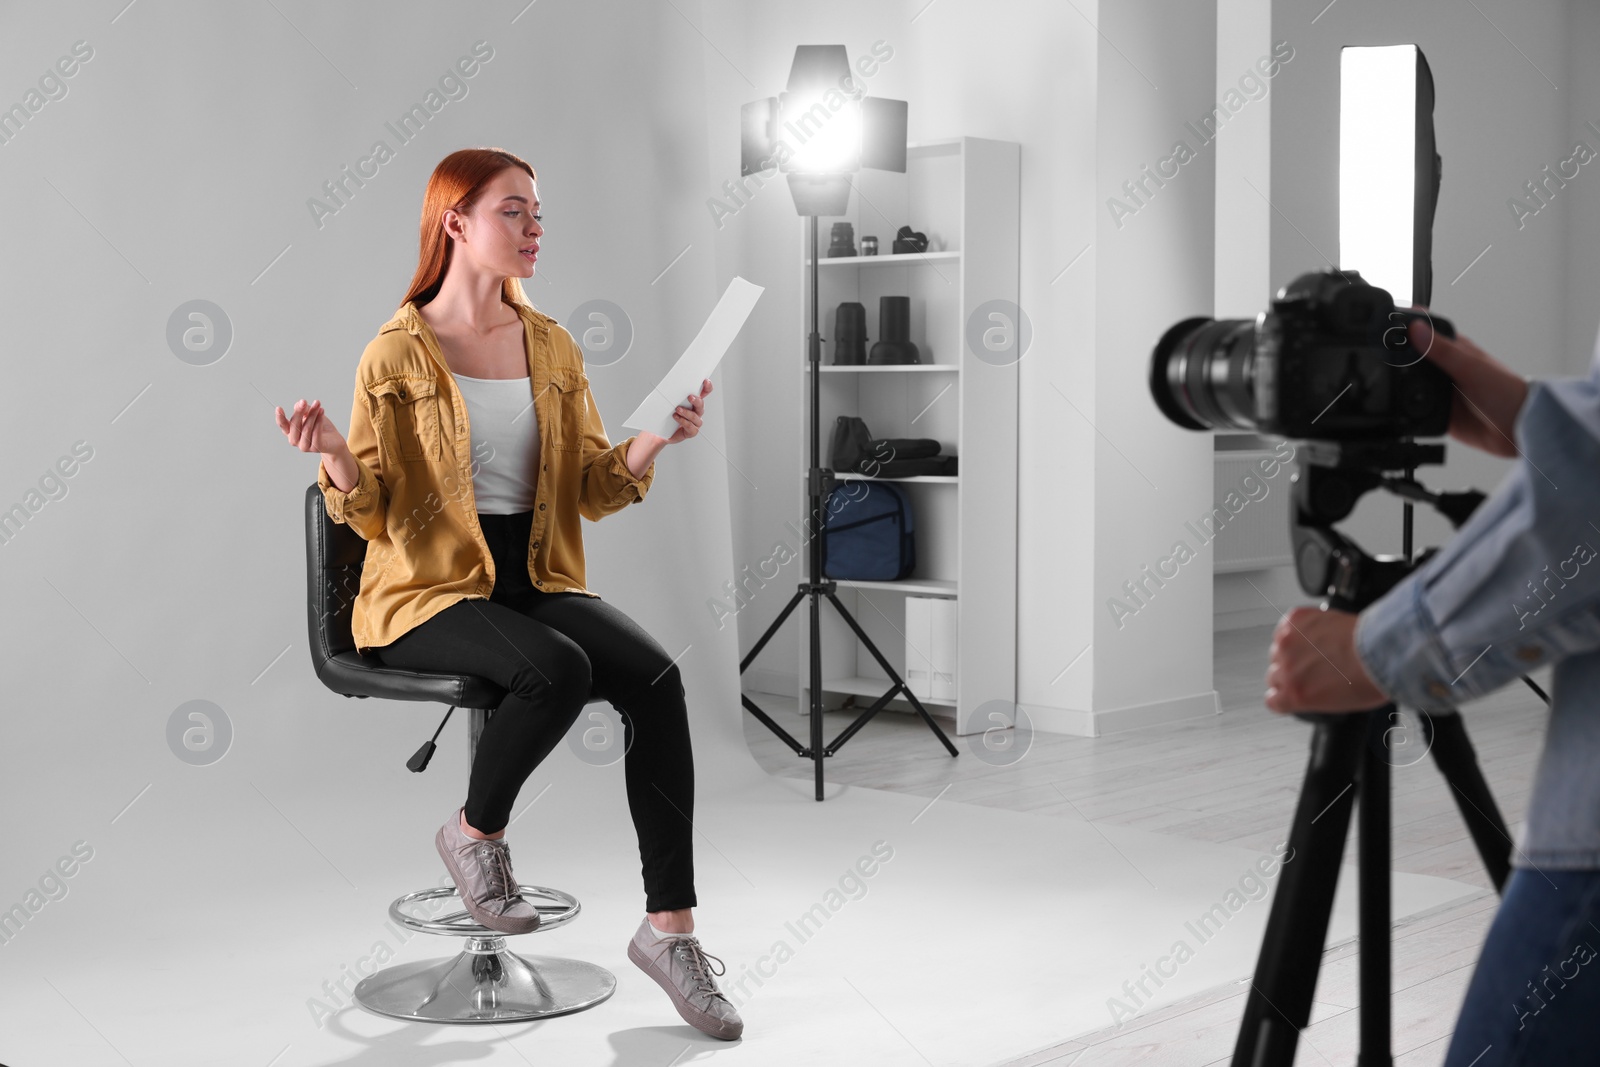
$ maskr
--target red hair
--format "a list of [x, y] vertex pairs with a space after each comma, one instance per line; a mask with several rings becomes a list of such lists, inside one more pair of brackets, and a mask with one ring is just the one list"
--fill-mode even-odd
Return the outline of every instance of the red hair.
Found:
[[[535, 180], [537, 176], [531, 165], [513, 153], [499, 148], [469, 148], [453, 152], [440, 161], [431, 175], [425, 192], [420, 227], [419, 262], [401, 307], [413, 300], [425, 305], [437, 295], [449, 265], [454, 241], [445, 232], [442, 224], [444, 211], [451, 209], [464, 214], [470, 213], [494, 177], [508, 167], [519, 167]], [[513, 306], [532, 306], [522, 287], [520, 277], [506, 276], [502, 291], [502, 301]]]

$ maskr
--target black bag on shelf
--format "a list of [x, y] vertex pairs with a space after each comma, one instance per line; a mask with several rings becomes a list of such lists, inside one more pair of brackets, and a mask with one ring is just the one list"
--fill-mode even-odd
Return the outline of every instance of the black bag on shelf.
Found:
[[924, 475], [955, 475], [957, 456], [940, 455], [940, 442], [930, 438], [892, 439], [873, 438], [864, 420], [856, 416], [841, 416], [837, 418], [829, 450], [831, 468], [836, 471], [888, 478]]
[[898, 485], [860, 482], [835, 487], [826, 504], [822, 534], [822, 573], [826, 578], [893, 581], [909, 578], [916, 566], [914, 520], [909, 497]]

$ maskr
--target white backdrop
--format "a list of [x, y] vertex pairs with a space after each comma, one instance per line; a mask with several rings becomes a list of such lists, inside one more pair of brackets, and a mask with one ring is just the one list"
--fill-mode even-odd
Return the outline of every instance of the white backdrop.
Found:
[[[338, 800], [338, 778], [355, 762], [393, 769], [385, 787], [445, 814], [465, 793], [464, 716], [452, 718], [430, 774], [411, 776], [402, 763], [436, 726], [443, 705], [347, 700], [316, 682], [308, 661], [302, 500], [318, 459], [290, 448], [273, 422], [273, 406], [319, 397], [345, 432], [357, 357], [402, 297], [417, 260], [417, 222], [428, 173], [457, 147], [499, 144], [527, 158], [537, 170], [548, 231], [537, 276], [525, 283], [535, 304], [561, 321], [584, 300], [610, 299], [630, 316], [635, 338], [625, 358], [589, 371], [612, 440], [629, 435], [619, 424], [690, 339], [722, 290], [700, 202], [707, 187], [699, 39], [672, 7], [616, 4], [445, 7], [114, 3], [4, 7], [0, 99], [40, 105], [0, 148], [9, 237], [0, 272], [9, 306], [0, 507], [22, 506], [0, 547], [7, 688], [0, 794], [9, 817], [0, 866], [0, 898], [7, 904], [78, 839], [103, 846], [151, 796], [180, 795], [183, 809], [222, 813], [256, 793], [278, 805], [310, 788], [322, 799], [291, 820], [325, 851], [361, 824]], [[731, 568], [723, 391], [713, 392], [703, 434], [663, 452], [649, 499], [585, 529], [591, 587], [634, 617], [680, 660], [690, 699], [702, 795], [760, 776], [740, 736], [734, 628], [718, 632], [701, 601]], [[215, 704], [233, 732], [222, 760], [199, 768], [176, 758], [167, 739], [172, 712], [195, 699]], [[232, 335], [194, 365], [168, 345], [168, 316], [193, 299], [215, 303]], [[308, 205], [381, 140], [393, 155], [320, 221]], [[394, 130], [414, 103], [438, 109], [403, 143]], [[360, 820], [390, 817], [380, 796], [359, 804]], [[479, 64], [472, 77], [446, 77], [476, 46]], [[638, 33], [608, 33], [625, 16]]]

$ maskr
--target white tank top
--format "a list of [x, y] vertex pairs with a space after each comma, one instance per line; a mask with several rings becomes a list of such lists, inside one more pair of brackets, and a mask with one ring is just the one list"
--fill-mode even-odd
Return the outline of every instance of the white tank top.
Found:
[[535, 505], [537, 478], [540, 460], [540, 440], [529, 375], [513, 379], [483, 379], [454, 374], [469, 416], [474, 471], [473, 484], [478, 514], [513, 514], [532, 510]]

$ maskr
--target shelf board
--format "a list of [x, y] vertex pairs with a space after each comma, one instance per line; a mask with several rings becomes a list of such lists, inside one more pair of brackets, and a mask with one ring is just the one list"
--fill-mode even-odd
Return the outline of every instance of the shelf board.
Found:
[[[866, 265], [889, 264], [909, 265], [919, 263], [960, 260], [960, 250], [948, 250], [921, 253], [887, 254], [867, 256], [827, 257], [818, 260], [819, 266], [840, 265]], [[809, 269], [811, 260], [805, 260], [804, 265]]]
[[873, 580], [829, 579], [842, 588], [878, 589], [915, 594], [925, 594], [954, 597], [958, 597], [958, 582], [954, 580], [926, 579], [909, 578], [900, 580]]
[[[849, 480], [856, 480], [882, 482], [908, 482], [958, 484], [960, 475], [938, 476], [877, 477], [857, 472], [835, 472], [835, 479], [840, 481]], [[808, 471], [803, 470], [801, 474], [803, 478], [808, 476]]]
[[[828, 679], [824, 678], [823, 687], [824, 692], [831, 692], [870, 696], [875, 699], [882, 696], [894, 684], [891, 680], [869, 677], [853, 676]], [[923, 696], [917, 696], [918, 701], [925, 705], [936, 705], [942, 707], [957, 707], [957, 701], [953, 699], [940, 699]], [[897, 693], [893, 700], [907, 700], [905, 693]], [[802, 684], [799, 691], [803, 694], [809, 691], [809, 686]]]
[[[959, 364], [935, 364], [864, 365], [821, 365], [821, 370], [826, 373], [841, 372], [853, 373], [868, 372], [886, 372], [893, 373], [916, 372], [960, 372]], [[811, 365], [808, 360], [803, 366], [806, 372], [811, 371]]]
[[927, 594], [954, 597], [958, 595], [957, 582], [953, 580], [909, 579], [890, 581], [831, 579], [840, 587], [889, 590], [911, 594]]
[[962, 139], [958, 137], [934, 140], [923, 142], [911, 142], [907, 144], [907, 156], [922, 156], [959, 155], [962, 147]]

